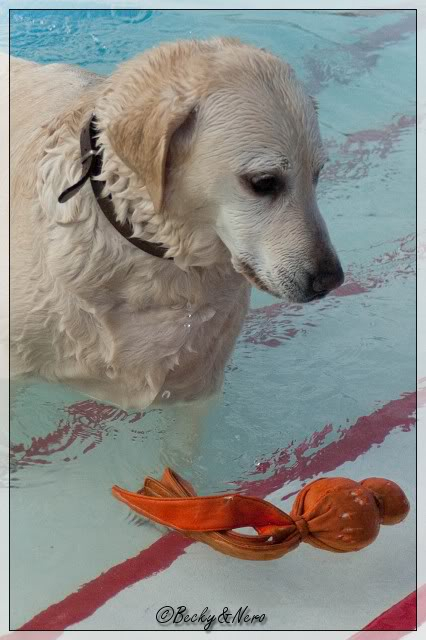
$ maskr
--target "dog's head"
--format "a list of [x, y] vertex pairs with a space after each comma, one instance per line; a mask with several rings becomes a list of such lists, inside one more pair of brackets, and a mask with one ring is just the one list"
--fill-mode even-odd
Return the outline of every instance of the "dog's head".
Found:
[[257, 287], [293, 302], [305, 302], [324, 295], [343, 282], [343, 272], [317, 205], [316, 185], [325, 160], [314, 101], [306, 94], [289, 66], [270, 53], [230, 40], [220, 40], [209, 42], [185, 42], [159, 48], [124, 66], [111, 87], [110, 99], [115, 105], [115, 114], [109, 123], [108, 134], [113, 148], [122, 161], [143, 179], [158, 216], [180, 216], [186, 229], [194, 238], [202, 236], [227, 248], [235, 268]]

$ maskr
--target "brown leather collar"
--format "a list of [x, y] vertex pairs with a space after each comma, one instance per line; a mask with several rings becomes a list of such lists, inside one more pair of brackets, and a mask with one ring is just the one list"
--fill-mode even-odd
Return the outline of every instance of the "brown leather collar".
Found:
[[111, 194], [105, 197], [101, 195], [105, 185], [105, 181], [95, 180], [102, 170], [102, 152], [96, 142], [96, 136], [98, 132], [96, 126], [97, 122], [96, 115], [92, 114], [89, 120], [82, 129], [80, 137], [81, 161], [83, 168], [83, 173], [80, 179], [73, 185], [64, 190], [60, 195], [58, 199], [58, 203], [63, 203], [73, 197], [89, 179], [95, 197], [102, 212], [115, 229], [127, 240], [138, 248], [151, 255], [156, 257], [163, 258], [168, 249], [159, 243], [155, 243], [132, 237], [133, 229], [128, 221], [122, 223], [117, 220]]

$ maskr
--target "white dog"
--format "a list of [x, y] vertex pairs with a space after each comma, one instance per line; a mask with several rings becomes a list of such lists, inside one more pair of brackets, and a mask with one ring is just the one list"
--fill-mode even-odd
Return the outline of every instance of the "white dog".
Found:
[[65, 65], [40, 65], [13, 58], [11, 69], [11, 307], [11, 350], [13, 371], [17, 374], [35, 374], [76, 385], [88, 393], [126, 407], [143, 408], [153, 402], [187, 401], [208, 396], [221, 386], [224, 370], [248, 308], [250, 283], [288, 301], [303, 302], [322, 296], [343, 282], [343, 272], [316, 203], [315, 186], [325, 159], [313, 100], [307, 96], [288, 65], [271, 54], [230, 38], [207, 41], [187, 41], [163, 45], [123, 64], [108, 78]]

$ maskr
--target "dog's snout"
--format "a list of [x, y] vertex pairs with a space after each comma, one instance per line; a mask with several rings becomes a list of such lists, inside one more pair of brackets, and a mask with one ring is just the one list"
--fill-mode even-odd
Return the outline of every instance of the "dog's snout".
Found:
[[316, 294], [323, 295], [340, 286], [344, 281], [344, 273], [339, 261], [331, 269], [329, 263], [324, 267], [319, 269], [317, 273], [314, 276], [311, 284], [313, 292]]

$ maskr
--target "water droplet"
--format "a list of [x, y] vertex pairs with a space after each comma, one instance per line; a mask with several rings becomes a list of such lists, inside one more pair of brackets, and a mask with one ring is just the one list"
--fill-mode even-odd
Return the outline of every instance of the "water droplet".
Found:
[[162, 394], [162, 398], [165, 399], [169, 399], [171, 395], [171, 392], [169, 390], [165, 390]]

